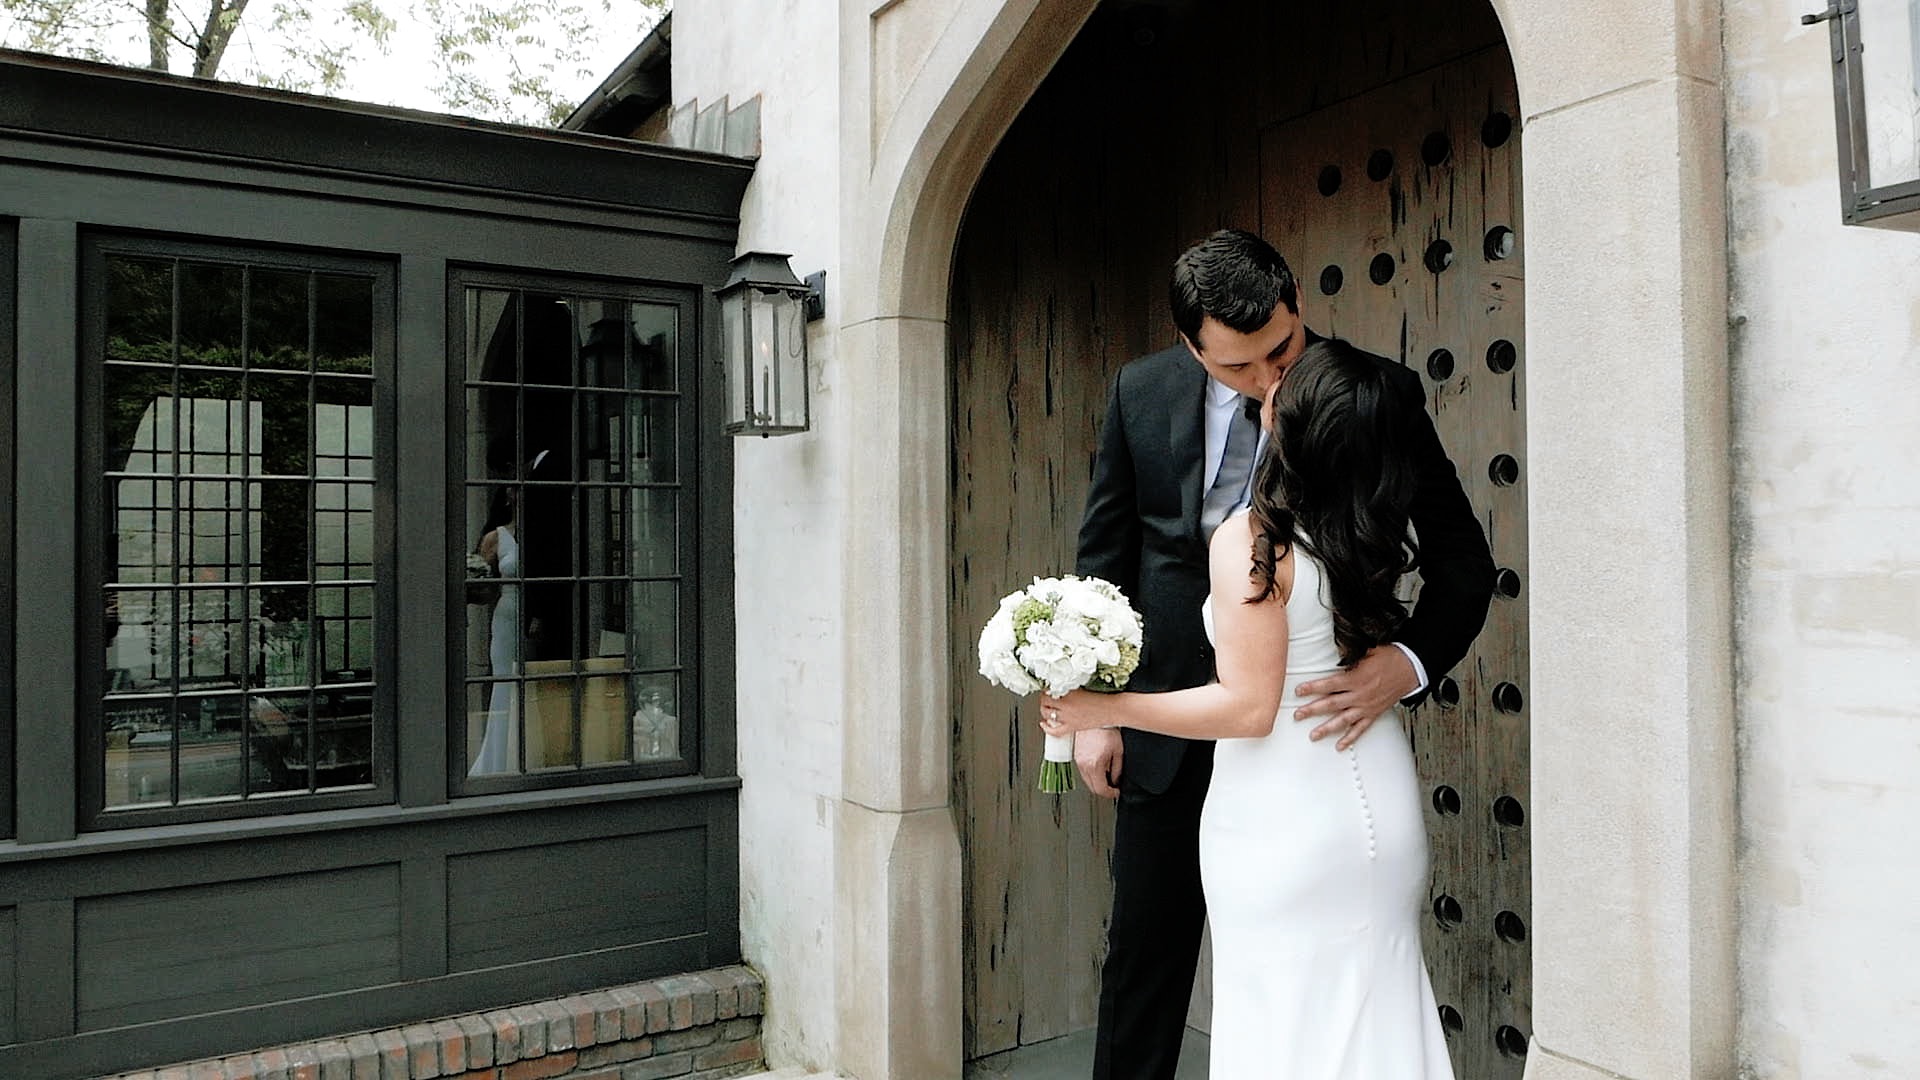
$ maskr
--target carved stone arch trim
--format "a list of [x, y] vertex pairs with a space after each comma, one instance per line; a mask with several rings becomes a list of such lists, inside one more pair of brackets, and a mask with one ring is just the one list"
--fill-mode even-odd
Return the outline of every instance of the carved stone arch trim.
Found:
[[895, 110], [874, 155], [872, 206], [885, 208], [885, 226], [871, 238], [878, 243], [880, 314], [945, 320], [952, 249], [968, 199], [996, 146], [1059, 57], [1098, 5], [1098, 0], [971, 0], [957, 13]]

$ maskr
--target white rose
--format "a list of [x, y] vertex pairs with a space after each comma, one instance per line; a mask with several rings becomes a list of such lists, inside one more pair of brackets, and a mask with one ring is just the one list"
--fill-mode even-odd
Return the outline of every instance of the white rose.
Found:
[[1021, 647], [1018, 653], [1019, 662], [1056, 696], [1079, 687], [1075, 663], [1070, 651], [1054, 632], [1050, 624], [1036, 623], [1027, 628], [1027, 644]]
[[1074, 610], [1099, 623], [1099, 637], [1137, 645], [1141, 631], [1138, 617], [1117, 587], [1100, 579], [1089, 579], [1078, 584], [1082, 586], [1074, 602]]
[[1033, 678], [1012, 653], [1008, 652], [994, 656], [990, 667], [983, 665], [982, 673], [995, 683], [1019, 695], [1027, 695], [1039, 690], [1042, 684]]
[[[1061, 634], [1073, 650], [1089, 652], [1101, 664], [1117, 663], [1119, 659], [1119, 645], [1121, 635], [1108, 629], [1104, 622], [1093, 622], [1083, 619], [1075, 619], [1071, 629], [1064, 629]], [[1111, 613], [1101, 613], [1110, 619]]]
[[1063, 583], [1060, 611], [1064, 614], [1070, 614], [1080, 617], [1098, 619], [1110, 603], [1085, 581], [1069, 581]]
[[1052, 623], [1044, 620], [1031, 623], [1025, 629], [1025, 643], [1019, 650], [1021, 660], [1037, 673], [1036, 663], [1052, 663], [1066, 655], [1068, 647]]
[[980, 673], [994, 683], [1021, 695], [1029, 694], [1040, 688], [1040, 684], [1021, 666], [1015, 654], [1017, 644], [1012, 612], [1022, 598], [1018, 593], [1001, 602], [1000, 609], [988, 622], [982, 633], [979, 645]]
[[1005, 610], [988, 620], [982, 632], [978, 647], [982, 674], [988, 674], [988, 666], [996, 656], [1011, 655], [1017, 644], [1011, 617]]
[[1029, 626], [1027, 636], [1029, 648], [1021, 651], [1021, 660], [1035, 676], [1047, 684], [1049, 691], [1057, 696], [1085, 685], [1098, 667], [1094, 641], [1082, 623], [1072, 622], [1064, 625], [1057, 623], [1042, 623]]

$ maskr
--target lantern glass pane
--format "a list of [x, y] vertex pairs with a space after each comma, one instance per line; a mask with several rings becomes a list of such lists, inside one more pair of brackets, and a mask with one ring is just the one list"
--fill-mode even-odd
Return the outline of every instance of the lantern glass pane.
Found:
[[752, 370], [749, 392], [754, 412], [755, 426], [769, 426], [775, 423], [783, 389], [780, 384], [781, 372], [777, 363], [778, 354], [776, 306], [781, 294], [750, 288], [750, 332], [752, 336]]
[[747, 384], [746, 311], [746, 290], [738, 290], [721, 297], [721, 311], [724, 339], [723, 357], [726, 368], [728, 399], [727, 422], [730, 426], [745, 423], [748, 418], [746, 391]]
[[778, 372], [777, 378], [782, 391], [777, 422], [783, 427], [799, 429], [808, 426], [808, 397], [804, 303], [802, 299], [791, 294], [781, 294], [776, 301], [775, 312], [778, 329], [776, 336]]
[[677, 340], [679, 309], [673, 305], [634, 303], [629, 308], [629, 320], [633, 337], [627, 379], [628, 389], [669, 391], [677, 388], [678, 347]]
[[1920, 55], [1920, 0], [1861, 0], [1859, 7], [1861, 41], [1865, 47], [1860, 56], [1865, 102], [1865, 123], [1871, 187], [1880, 188], [1920, 179], [1920, 68], [1915, 67]]
[[596, 298], [578, 298], [573, 303], [571, 312], [574, 323], [575, 344], [580, 360], [580, 381], [583, 386], [621, 389], [626, 386], [628, 368], [631, 363], [633, 350], [629, 339], [630, 329], [625, 321], [625, 304], [619, 301]]

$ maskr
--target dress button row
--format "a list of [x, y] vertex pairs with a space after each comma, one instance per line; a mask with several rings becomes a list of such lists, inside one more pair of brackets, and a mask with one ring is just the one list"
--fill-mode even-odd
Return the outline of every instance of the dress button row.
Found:
[[1368, 845], [1367, 850], [1369, 861], [1373, 861], [1376, 856], [1376, 833], [1368, 799], [1357, 758], [1357, 751], [1350, 748], [1346, 752], [1359, 798], [1363, 820], [1366, 828]]

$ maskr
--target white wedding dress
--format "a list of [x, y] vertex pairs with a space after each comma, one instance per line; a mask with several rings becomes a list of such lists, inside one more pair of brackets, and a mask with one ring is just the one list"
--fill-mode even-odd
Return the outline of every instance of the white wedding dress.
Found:
[[[520, 729], [519, 684], [507, 680], [492, 684], [489, 711], [480, 748], [469, 770], [469, 777], [519, 773]], [[516, 584], [504, 584], [491, 614], [489, 645], [490, 671], [497, 678], [509, 678], [519, 673], [520, 587]], [[504, 525], [498, 528], [497, 573], [500, 578], [517, 578], [520, 574], [518, 545], [512, 529]]]
[[[1324, 574], [1312, 558], [1295, 546], [1295, 580], [1287, 606], [1290, 630], [1285, 697], [1274, 729], [1267, 738], [1219, 740], [1200, 830], [1201, 869], [1212, 935], [1213, 987], [1210, 1074], [1214, 1080], [1454, 1080], [1449, 1055], [1421, 950], [1419, 922], [1428, 886], [1428, 846], [1411, 748], [1398, 711], [1386, 713], [1347, 752], [1335, 749], [1336, 740], [1309, 741], [1313, 723], [1293, 721], [1297, 684], [1339, 668]], [[1211, 605], [1202, 611], [1209, 640], [1214, 636]]]

